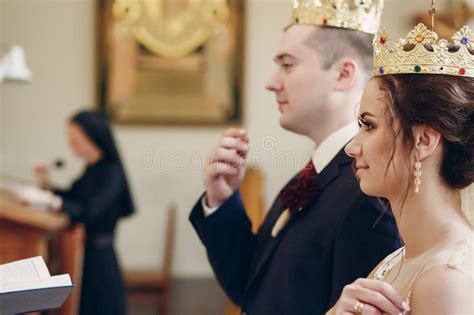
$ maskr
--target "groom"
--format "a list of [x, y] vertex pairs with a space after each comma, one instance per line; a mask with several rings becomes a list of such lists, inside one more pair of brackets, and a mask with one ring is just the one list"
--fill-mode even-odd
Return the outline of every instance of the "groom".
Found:
[[378, 200], [362, 195], [353, 172], [350, 158], [343, 153], [344, 146], [358, 132], [354, 119], [354, 109], [361, 96], [363, 88], [370, 76], [372, 65], [371, 35], [377, 31], [382, 7], [381, 1], [346, 0], [342, 1], [301, 1], [295, 4], [292, 24], [285, 30], [280, 48], [274, 59], [277, 67], [266, 88], [274, 93], [281, 113], [280, 124], [285, 129], [311, 138], [317, 146], [310, 162], [282, 190], [276, 199], [257, 235], [252, 234], [250, 223], [241, 200], [238, 188], [244, 172], [245, 157], [249, 150], [249, 139], [246, 131], [231, 129], [226, 131], [209, 156], [209, 164], [204, 173], [206, 193], [196, 204], [189, 218], [207, 250], [208, 256], [218, 281], [231, 299], [242, 308], [242, 315], [296, 315], [323, 314], [335, 303], [345, 285], [360, 277], [365, 277], [376, 264], [400, 245], [394, 219], [390, 210], [384, 210]]

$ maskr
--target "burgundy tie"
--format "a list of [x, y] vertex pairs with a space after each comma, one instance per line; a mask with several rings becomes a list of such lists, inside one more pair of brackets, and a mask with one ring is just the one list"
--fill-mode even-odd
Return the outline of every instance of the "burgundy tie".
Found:
[[288, 209], [292, 215], [300, 211], [308, 204], [310, 200], [315, 194], [317, 190], [317, 186], [316, 179], [317, 173], [311, 158], [303, 170], [284, 187], [280, 193], [280, 198], [282, 202], [284, 207], [283, 211]]

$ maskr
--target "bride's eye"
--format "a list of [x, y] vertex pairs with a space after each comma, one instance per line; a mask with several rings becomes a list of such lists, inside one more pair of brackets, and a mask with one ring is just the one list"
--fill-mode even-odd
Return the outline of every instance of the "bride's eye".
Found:
[[358, 119], [358, 124], [360, 128], [366, 131], [368, 131], [372, 129], [373, 127], [373, 125], [369, 122], [361, 118]]

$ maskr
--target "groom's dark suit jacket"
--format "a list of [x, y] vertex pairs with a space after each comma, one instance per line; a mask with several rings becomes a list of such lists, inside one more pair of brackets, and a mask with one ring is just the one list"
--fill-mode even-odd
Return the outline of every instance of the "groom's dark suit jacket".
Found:
[[324, 314], [337, 300], [344, 286], [361, 277], [366, 277], [373, 268], [387, 255], [401, 246], [391, 210], [384, 210], [379, 200], [363, 195], [351, 166], [351, 159], [341, 151], [323, 170], [317, 177], [319, 189], [317, 194], [305, 208], [292, 219], [276, 238], [271, 237], [271, 230], [283, 208], [280, 199], [276, 199], [257, 235], [251, 233], [251, 223], [246, 215], [239, 192], [234, 193], [222, 206], [208, 217], [204, 217], [201, 199], [197, 202], [190, 216], [191, 221], [206, 249], [212, 267], [219, 282], [227, 294], [234, 302], [242, 307], [242, 313], [249, 315], [311, 315]]

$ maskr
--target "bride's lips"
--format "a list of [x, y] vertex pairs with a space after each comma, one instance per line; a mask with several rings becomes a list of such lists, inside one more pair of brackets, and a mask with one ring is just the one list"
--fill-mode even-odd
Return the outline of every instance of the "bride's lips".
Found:
[[356, 172], [357, 176], [359, 176], [360, 178], [360, 174], [364, 171], [370, 168], [366, 165], [357, 163], [355, 167], [356, 168]]

